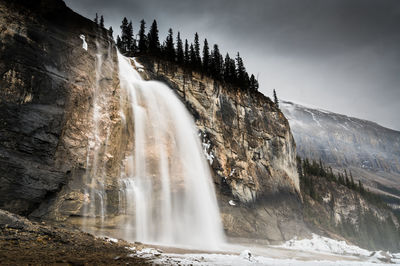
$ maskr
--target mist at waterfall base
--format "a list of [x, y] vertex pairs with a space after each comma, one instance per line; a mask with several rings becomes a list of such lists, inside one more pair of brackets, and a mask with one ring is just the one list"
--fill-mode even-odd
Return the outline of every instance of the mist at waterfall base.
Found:
[[[119, 187], [119, 193], [117, 206], [119, 219], [115, 219], [115, 226], [119, 231], [117, 235], [128, 241], [139, 241], [145, 243], [212, 250], [219, 249], [224, 242], [224, 237], [220, 215], [208, 163], [205, 158], [198, 135], [198, 131], [191, 116], [184, 105], [169, 87], [159, 81], [144, 81], [131, 64], [131, 59], [125, 57], [118, 53], [118, 62], [121, 98], [121, 108], [120, 113], [123, 126], [133, 133], [132, 146], [121, 163], [123, 169], [117, 183]], [[99, 178], [96, 169], [87, 180], [91, 188], [98, 187], [87, 191], [93, 206], [87, 208], [85, 217], [94, 217], [101, 220], [97, 234], [107, 234], [103, 228], [104, 222], [108, 217], [106, 203], [107, 193], [105, 189], [105, 178]], [[96, 63], [96, 79], [100, 77], [102, 58], [98, 55]], [[95, 135], [97, 131], [96, 112], [98, 107], [94, 106], [94, 113]], [[91, 167], [98, 167], [94, 161]], [[97, 160], [95, 154], [93, 161]]]

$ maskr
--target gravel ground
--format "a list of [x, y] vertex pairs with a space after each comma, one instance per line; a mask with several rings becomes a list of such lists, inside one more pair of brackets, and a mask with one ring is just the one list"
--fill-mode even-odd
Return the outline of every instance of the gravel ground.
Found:
[[[32, 222], [22, 217], [0, 210], [0, 265], [107, 265], [151, 265], [146, 259], [136, 257], [134, 251], [127, 249], [126, 246], [132, 246], [132, 244], [122, 241], [115, 242], [100, 238], [96, 238], [92, 235], [79, 231], [79, 230], [61, 226], [54, 226], [43, 223]], [[140, 244], [134, 246], [138, 251], [142, 248]]]

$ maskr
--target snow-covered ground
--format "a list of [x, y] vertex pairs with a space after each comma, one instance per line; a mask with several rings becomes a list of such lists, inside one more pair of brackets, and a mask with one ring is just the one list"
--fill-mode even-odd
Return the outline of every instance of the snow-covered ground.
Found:
[[[364, 261], [356, 260], [352, 261], [343, 259], [334, 261], [321, 259], [319, 260], [306, 260], [284, 259], [271, 258], [264, 256], [251, 256], [250, 258], [239, 255], [217, 254], [199, 253], [201, 254], [173, 254], [169, 253], [163, 254], [162, 253], [153, 259], [153, 263], [157, 265], [215, 265], [226, 266], [230, 265], [234, 266], [259, 265], [309, 265], [314, 266], [327, 265], [331, 265], [335, 266], [340, 265], [379, 265], [384, 263], [377, 261]], [[149, 258], [150, 254], [146, 253], [140, 256]]]
[[321, 236], [312, 233], [312, 239], [305, 239], [299, 240], [295, 238], [286, 242], [278, 247], [300, 250], [309, 251], [324, 252], [343, 255], [369, 256], [372, 252], [361, 248], [357, 246], [347, 244], [345, 241], [340, 241]]
[[312, 238], [299, 240], [295, 238], [286, 242], [278, 247], [299, 250], [325, 253], [341, 255], [345, 255], [354, 256], [358, 257], [363, 258], [370, 262], [379, 263], [389, 261], [396, 262], [396, 260], [400, 259], [400, 254], [392, 254], [387, 251], [370, 251], [359, 247], [354, 245], [349, 245], [344, 241], [340, 241], [321, 236], [312, 233]]
[[356, 246], [347, 244], [345, 241], [339, 241], [313, 234], [311, 239], [292, 239], [279, 246], [273, 246], [227, 245], [223, 250], [215, 253], [211, 252], [185, 251], [179, 250], [175, 252], [171, 251], [163, 252], [161, 248], [146, 248], [136, 252], [134, 255], [145, 258], [150, 258], [155, 265], [250, 265], [343, 265], [381, 265], [387, 263], [393, 263], [400, 264], [400, 253], [394, 254], [382, 251], [369, 251]]

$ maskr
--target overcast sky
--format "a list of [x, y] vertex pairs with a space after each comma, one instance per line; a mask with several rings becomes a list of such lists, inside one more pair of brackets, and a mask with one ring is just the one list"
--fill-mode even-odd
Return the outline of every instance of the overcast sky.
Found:
[[207, 38], [210, 45], [214, 43], [219, 44], [221, 52], [233, 55], [239, 50], [244, 60], [248, 72], [259, 76], [260, 91], [268, 96], [272, 96], [272, 89], [276, 88], [279, 98], [373, 121], [390, 128], [400, 130], [400, 0], [246, 0], [139, 0], [65, 0], [68, 6], [86, 17], [93, 18], [96, 12], [104, 15], [106, 26], [114, 27], [114, 35], [118, 34], [121, 20], [125, 16], [133, 22], [135, 34], [138, 30], [139, 22], [143, 17], [149, 26], [154, 18], [158, 21], [160, 32], [160, 40], [163, 41], [169, 27], [191, 41], [195, 32], [199, 33], [201, 39]]

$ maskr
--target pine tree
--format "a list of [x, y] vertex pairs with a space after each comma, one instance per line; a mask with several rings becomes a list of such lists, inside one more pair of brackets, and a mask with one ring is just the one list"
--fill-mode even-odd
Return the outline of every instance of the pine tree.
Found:
[[191, 68], [195, 68], [196, 66], [196, 54], [194, 49], [193, 44], [190, 44], [189, 57], [190, 59], [189, 60], [190, 64], [189, 64]]
[[[240, 55], [238, 51], [236, 58], [236, 70], [237, 82], [239, 86], [243, 87], [247, 87], [248, 83], [247, 85], [246, 82], [248, 80], [248, 75], [244, 66], [244, 64], [242, 58], [241, 59]], [[246, 76], [247, 74], [247, 79], [246, 81]]]
[[359, 192], [362, 194], [364, 194], [365, 191], [363, 186], [361, 182], [361, 180], [358, 181]]
[[345, 185], [345, 182], [343, 177], [341, 173], [340, 174], [339, 172], [338, 177], [339, 184], [344, 185]]
[[203, 51], [202, 66], [202, 68], [204, 73], [209, 73], [210, 57], [208, 43], [206, 38], [204, 41]]
[[254, 75], [252, 74], [250, 78], [249, 85], [249, 89], [252, 91], [257, 91], [259, 87], [258, 81], [256, 80]]
[[200, 69], [201, 65], [200, 49], [199, 38], [197, 31], [195, 34], [194, 43], [195, 60], [193, 61], [195, 69]]
[[129, 56], [132, 56], [132, 54], [135, 50], [135, 45], [133, 35], [133, 30], [132, 21], [130, 21], [126, 29], [126, 50]]
[[101, 15], [100, 20], [100, 27], [103, 28], [104, 28], [104, 19], [103, 15]]
[[235, 83], [237, 79], [236, 76], [236, 69], [235, 60], [231, 58], [230, 57], [228, 53], [227, 53], [225, 58], [224, 67], [224, 78], [225, 82], [231, 83]]
[[94, 21], [98, 26], [99, 21], [98, 23], [98, 13], [96, 13], [94, 20]]
[[274, 88], [273, 92], [273, 96], [275, 105], [279, 108], [279, 102], [276, 91]]
[[231, 60], [229, 54], [227, 53], [225, 57], [224, 64], [224, 69], [223, 74], [224, 72], [224, 81], [227, 82], [231, 82], [230, 64]]
[[119, 50], [122, 51], [122, 43], [121, 39], [119, 35], [117, 35], [117, 39], [116, 44]]
[[120, 44], [118, 47], [121, 53], [124, 54], [128, 52], [127, 49], [128, 38], [127, 34], [128, 30], [128, 21], [126, 17], [123, 18], [120, 28], [121, 28], [121, 31]]
[[329, 171], [329, 175], [330, 179], [334, 181], [335, 182], [337, 182], [335, 175], [333, 173], [332, 167], [330, 166], [328, 167]]
[[344, 171], [345, 179], [345, 183], [346, 187], [351, 188], [350, 183], [350, 181], [348, 177], [346, 169]]
[[165, 48], [166, 58], [171, 61], [174, 62], [175, 60], [175, 51], [173, 39], [173, 31], [171, 27], [168, 31], [168, 35], [165, 42]]
[[109, 30], [109, 35], [112, 39], [113, 37], [113, 29], [110, 25], [108, 32]]
[[158, 56], [160, 53], [160, 44], [158, 34], [158, 29], [156, 20], [154, 20], [151, 26], [150, 30], [148, 34], [148, 49], [151, 55]]
[[351, 189], [355, 190], [356, 189], [356, 185], [353, 178], [352, 173], [350, 170], [350, 179]]
[[310, 186], [309, 184], [310, 188], [310, 192], [309, 190], [310, 194], [310, 197], [315, 200], [317, 200], [317, 196], [314, 186], [313, 180], [311, 178], [310, 180]]
[[300, 179], [303, 179], [304, 176], [302, 166], [302, 159], [298, 156], [296, 156], [297, 167], [297, 171]]
[[145, 32], [146, 27], [146, 23], [143, 18], [140, 22], [140, 26], [139, 33], [138, 32], [139, 38], [138, 45], [139, 53], [143, 54], [146, 53], [147, 49], [146, 37]]
[[188, 67], [190, 64], [190, 60], [189, 47], [187, 39], [185, 39], [185, 43], [184, 58], [184, 65]]
[[176, 54], [177, 62], [179, 65], [183, 65], [184, 63], [184, 57], [183, 44], [180, 36], [180, 32], [179, 31], [177, 35], [177, 39], [176, 41], [177, 45]]
[[222, 57], [219, 51], [219, 48], [217, 44], [214, 44], [213, 50], [211, 54], [211, 58], [210, 71], [213, 77], [218, 80], [221, 80], [222, 76], [222, 70], [223, 66]]

